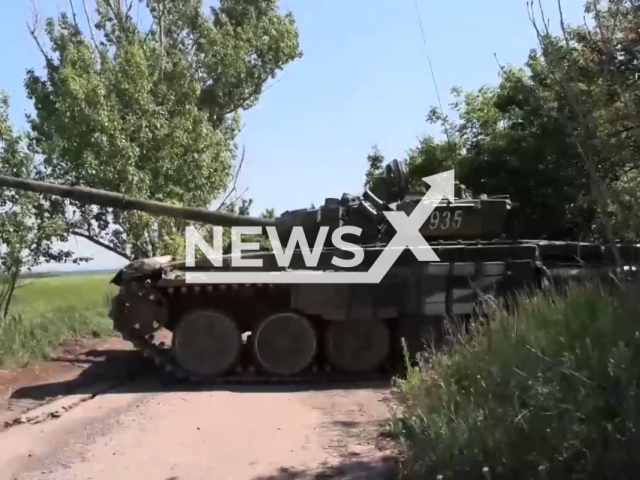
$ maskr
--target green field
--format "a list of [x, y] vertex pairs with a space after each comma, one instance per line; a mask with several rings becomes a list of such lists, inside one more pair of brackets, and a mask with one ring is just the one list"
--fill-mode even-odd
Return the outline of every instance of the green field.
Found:
[[0, 321], [0, 366], [22, 365], [47, 358], [63, 339], [88, 335], [101, 336], [111, 333], [111, 323], [107, 316], [109, 306], [108, 301], [116, 292], [116, 287], [108, 283], [113, 273], [102, 273], [90, 275], [65, 275], [22, 279], [12, 302], [9, 317]]

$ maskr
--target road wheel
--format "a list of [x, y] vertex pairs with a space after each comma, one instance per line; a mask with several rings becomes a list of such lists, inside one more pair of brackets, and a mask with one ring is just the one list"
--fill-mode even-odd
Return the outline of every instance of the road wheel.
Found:
[[265, 371], [272, 374], [285, 376], [294, 375], [308, 367], [315, 357], [317, 350], [317, 339], [315, 330], [309, 319], [294, 313], [287, 312], [272, 315], [260, 321], [252, 333], [250, 340], [253, 356], [260, 367]]
[[326, 357], [332, 366], [345, 372], [352, 373], [366, 373], [376, 371], [384, 362], [390, 353], [390, 332], [383, 319], [353, 319], [332, 322], [328, 327], [325, 334]]
[[202, 377], [215, 377], [225, 374], [233, 368], [240, 357], [242, 346], [241, 334], [235, 322], [227, 316], [215, 310], [199, 310], [189, 312], [182, 318], [173, 333], [172, 342], [172, 348], [176, 360], [180, 366], [192, 374]]

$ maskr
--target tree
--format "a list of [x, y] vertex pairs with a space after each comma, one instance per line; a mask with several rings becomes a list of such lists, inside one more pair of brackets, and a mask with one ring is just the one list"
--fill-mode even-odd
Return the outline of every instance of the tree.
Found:
[[[72, 252], [55, 247], [55, 242], [65, 234], [65, 226], [59, 217], [48, 216], [40, 199], [32, 193], [4, 189], [0, 190], [0, 319], [7, 316], [13, 295], [16, 288], [19, 275], [23, 272], [43, 263], [54, 262], [58, 263], [72, 261], [76, 263], [88, 260], [84, 257], [73, 257]], [[3, 174], [27, 178], [32, 176], [34, 160], [25, 147], [25, 136], [15, 132], [9, 120], [9, 97], [1, 91], [0, 96], [0, 170]]]
[[372, 148], [371, 153], [367, 157], [367, 163], [368, 167], [365, 176], [365, 187], [371, 187], [373, 181], [375, 177], [381, 175], [383, 171], [383, 166], [385, 161], [384, 157], [376, 144]]
[[276, 216], [275, 209], [271, 208], [267, 208], [264, 212], [260, 214], [260, 217], [273, 220], [277, 217]]
[[[520, 230], [522, 236], [556, 239], [601, 239], [606, 236], [637, 237], [640, 230], [637, 225], [640, 184], [637, 155], [640, 150], [639, 86], [636, 72], [640, 71], [637, 52], [640, 44], [636, 26], [640, 21], [640, 14], [632, 0], [602, 1], [588, 0], [585, 11], [592, 17], [593, 25], [572, 27], [562, 22], [560, 35], [550, 34], [546, 17], [538, 23], [539, 47], [532, 50], [523, 68], [502, 65], [498, 84], [467, 92], [454, 87], [451, 108], [454, 118], [448, 118], [434, 108], [426, 120], [441, 125], [447, 138], [443, 140], [425, 136], [407, 158], [412, 185], [422, 185], [419, 178], [454, 167], [459, 180], [477, 194], [484, 193], [491, 195], [508, 194], [519, 204], [523, 220]], [[611, 231], [608, 235], [603, 228], [608, 223]]]
[[[29, 29], [45, 61], [45, 74], [41, 76], [30, 70], [25, 81], [28, 97], [34, 101], [35, 114], [29, 118], [31, 151], [41, 157], [35, 175], [42, 180], [116, 191], [139, 198], [206, 208], [222, 195], [232, 181], [240, 121], [239, 111], [254, 106], [268, 81], [287, 64], [300, 56], [297, 31], [291, 14], [280, 15], [277, 0], [223, 0], [206, 14], [200, 0], [150, 0], [145, 3], [152, 23], [144, 29], [133, 16], [135, 0], [96, 0], [95, 22], [83, 2], [88, 32], [81, 29], [73, 1], [70, 12], [45, 20], [45, 30], [49, 48], [38, 34], [39, 20], [36, 16]], [[177, 253], [183, 240], [184, 223], [168, 218], [155, 219], [141, 212], [126, 212], [52, 200], [49, 207], [64, 214], [70, 233], [77, 234], [127, 258]]]
[[424, 190], [425, 186], [421, 178], [455, 167], [457, 179], [477, 195], [483, 193], [490, 195], [508, 194], [520, 204], [520, 209], [527, 221], [524, 225], [524, 235], [538, 237], [562, 237], [572, 228], [567, 219], [574, 215], [565, 210], [572, 202], [565, 201], [572, 184], [580, 178], [566, 169], [564, 161], [567, 157], [566, 134], [538, 109], [532, 107], [532, 98], [540, 93], [535, 90], [528, 92], [532, 87], [524, 69], [509, 69], [503, 70], [497, 87], [486, 86], [474, 91], [464, 92], [458, 88], [452, 88], [453, 101], [450, 106], [455, 118], [447, 117], [434, 108], [426, 118], [429, 123], [441, 125], [446, 138], [438, 140], [430, 136], [424, 137], [408, 155], [408, 165], [412, 187]]
[[594, 25], [591, 29], [585, 26], [571, 27], [564, 22], [562, 7], [559, 3], [561, 35], [557, 38], [550, 33], [543, 9], [540, 7], [541, 23], [534, 17], [532, 8], [530, 17], [537, 34], [540, 47], [537, 59], [548, 79], [553, 100], [562, 107], [559, 111], [559, 118], [566, 125], [571, 141], [578, 153], [578, 157], [588, 172], [590, 194], [597, 207], [597, 220], [593, 227], [611, 243], [618, 236], [637, 239], [640, 229], [637, 209], [640, 199], [638, 177], [640, 142], [640, 128], [638, 74], [640, 67], [637, 54], [640, 43], [637, 27], [640, 22], [640, 10], [634, 0], [614, 0], [607, 2], [588, 0], [585, 4], [585, 12], [591, 15]]
[[[418, 146], [410, 150], [406, 161], [410, 176], [409, 186], [411, 191], [424, 191], [428, 187], [421, 179], [453, 168], [460, 156], [461, 145], [458, 137], [452, 135], [455, 125], [451, 120], [434, 107], [427, 116], [427, 122], [434, 124], [440, 124], [447, 139], [446, 142], [438, 141], [432, 136], [426, 136], [420, 139]], [[453, 89], [455, 94], [459, 89]]]

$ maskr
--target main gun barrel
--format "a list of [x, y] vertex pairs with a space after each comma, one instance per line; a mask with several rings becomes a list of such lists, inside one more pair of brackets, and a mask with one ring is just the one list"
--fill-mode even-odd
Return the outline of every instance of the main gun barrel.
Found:
[[233, 215], [228, 213], [212, 211], [198, 208], [178, 206], [156, 201], [144, 200], [129, 197], [123, 194], [91, 188], [74, 186], [66, 186], [44, 182], [0, 175], [0, 187], [10, 188], [55, 196], [70, 199], [85, 204], [89, 204], [129, 211], [140, 211], [159, 216], [164, 216], [202, 223], [223, 226], [273, 226], [277, 223], [273, 220], [255, 217]]

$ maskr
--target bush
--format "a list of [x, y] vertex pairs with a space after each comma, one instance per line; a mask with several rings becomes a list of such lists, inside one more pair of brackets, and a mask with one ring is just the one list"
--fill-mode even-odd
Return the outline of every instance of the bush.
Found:
[[640, 360], [639, 318], [635, 312], [640, 295], [609, 294], [598, 288], [573, 286], [561, 294], [523, 297], [511, 314], [501, 307], [492, 312], [487, 326], [479, 324], [466, 333], [458, 335], [445, 352], [431, 349], [422, 356], [417, 367], [410, 368], [406, 379], [396, 380], [395, 391], [401, 406], [391, 426], [404, 448], [403, 471], [408, 478], [459, 478], [463, 479], [486, 478], [487, 468], [492, 478], [516, 480], [533, 478], [568, 479], [637, 478], [640, 473], [640, 410], [638, 380], [638, 367]]

